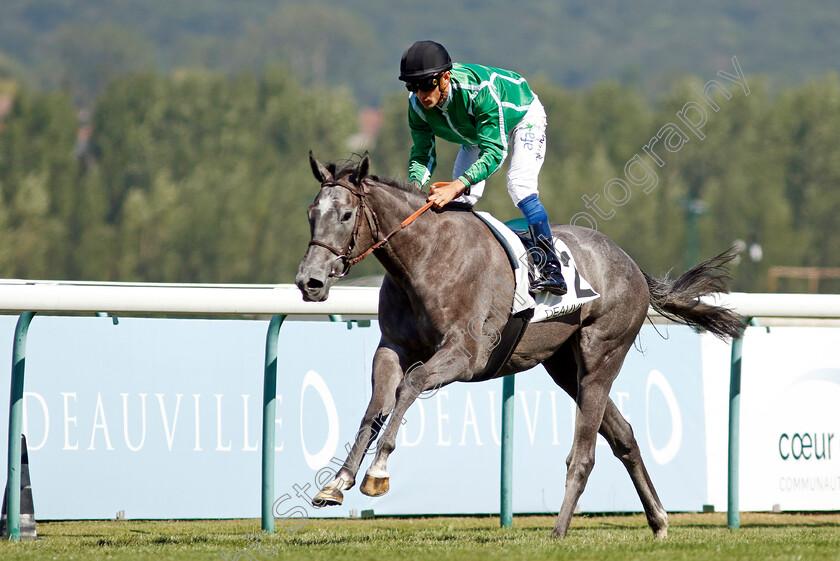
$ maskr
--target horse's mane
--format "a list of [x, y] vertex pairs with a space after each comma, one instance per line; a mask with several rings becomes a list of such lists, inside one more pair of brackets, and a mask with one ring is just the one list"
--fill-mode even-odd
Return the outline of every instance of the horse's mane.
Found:
[[414, 184], [404, 180], [396, 178], [385, 178], [375, 175], [370, 175], [369, 178], [375, 182], [389, 186], [401, 191], [413, 194], [421, 195], [425, 196], [422, 190], [417, 188]]
[[[425, 200], [426, 195], [422, 190], [417, 188], [413, 183], [397, 178], [389, 178], [371, 174], [367, 179], [379, 184], [384, 185], [409, 194], [424, 198]], [[357, 171], [360, 162], [354, 158], [342, 161], [326, 163], [325, 165], [335, 178], [340, 178]]]

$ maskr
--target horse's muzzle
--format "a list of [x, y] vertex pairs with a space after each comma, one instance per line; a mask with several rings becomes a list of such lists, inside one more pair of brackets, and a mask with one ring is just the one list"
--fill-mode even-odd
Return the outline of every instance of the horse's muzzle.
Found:
[[321, 281], [315, 278], [298, 277], [296, 280], [296, 284], [301, 292], [304, 301], [313, 302], [321, 302], [326, 300], [328, 296], [329, 288]]

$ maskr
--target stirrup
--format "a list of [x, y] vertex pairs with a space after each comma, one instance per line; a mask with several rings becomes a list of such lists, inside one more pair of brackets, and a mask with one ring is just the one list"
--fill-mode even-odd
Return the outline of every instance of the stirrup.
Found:
[[559, 296], [565, 295], [568, 291], [567, 285], [564, 279], [557, 273], [555, 274], [549, 274], [548, 277], [542, 277], [536, 280], [531, 286], [532, 292], [548, 292], [554, 295]]
[[566, 282], [562, 275], [560, 263], [556, 259], [553, 252], [548, 256], [548, 260], [543, 265], [538, 272], [539, 275], [532, 283], [531, 289], [539, 293], [544, 291], [559, 296], [566, 294], [568, 290]]

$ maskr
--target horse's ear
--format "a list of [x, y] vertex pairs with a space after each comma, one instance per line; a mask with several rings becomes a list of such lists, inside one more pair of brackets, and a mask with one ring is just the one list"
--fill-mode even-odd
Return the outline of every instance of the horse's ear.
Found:
[[322, 184], [334, 180], [333, 176], [326, 167], [326, 166], [314, 158], [312, 151], [309, 151], [309, 159], [311, 168], [316, 179]]
[[369, 175], [370, 167], [370, 160], [369, 153], [366, 151], [352, 179], [353, 183], [359, 186], [364, 179]]

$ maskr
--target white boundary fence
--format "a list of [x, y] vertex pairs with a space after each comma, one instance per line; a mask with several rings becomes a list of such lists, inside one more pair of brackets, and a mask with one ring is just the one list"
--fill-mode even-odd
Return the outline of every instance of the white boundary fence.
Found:
[[[335, 287], [331, 289], [329, 300], [321, 303], [304, 302], [296, 286], [288, 284], [271, 285], [115, 283], [97, 282], [0, 280], [0, 312], [35, 312], [141, 314], [260, 315], [311, 315], [326, 314], [377, 315], [379, 287]], [[840, 318], [840, 295], [731, 293], [716, 296], [712, 301], [732, 309], [744, 317]]]

